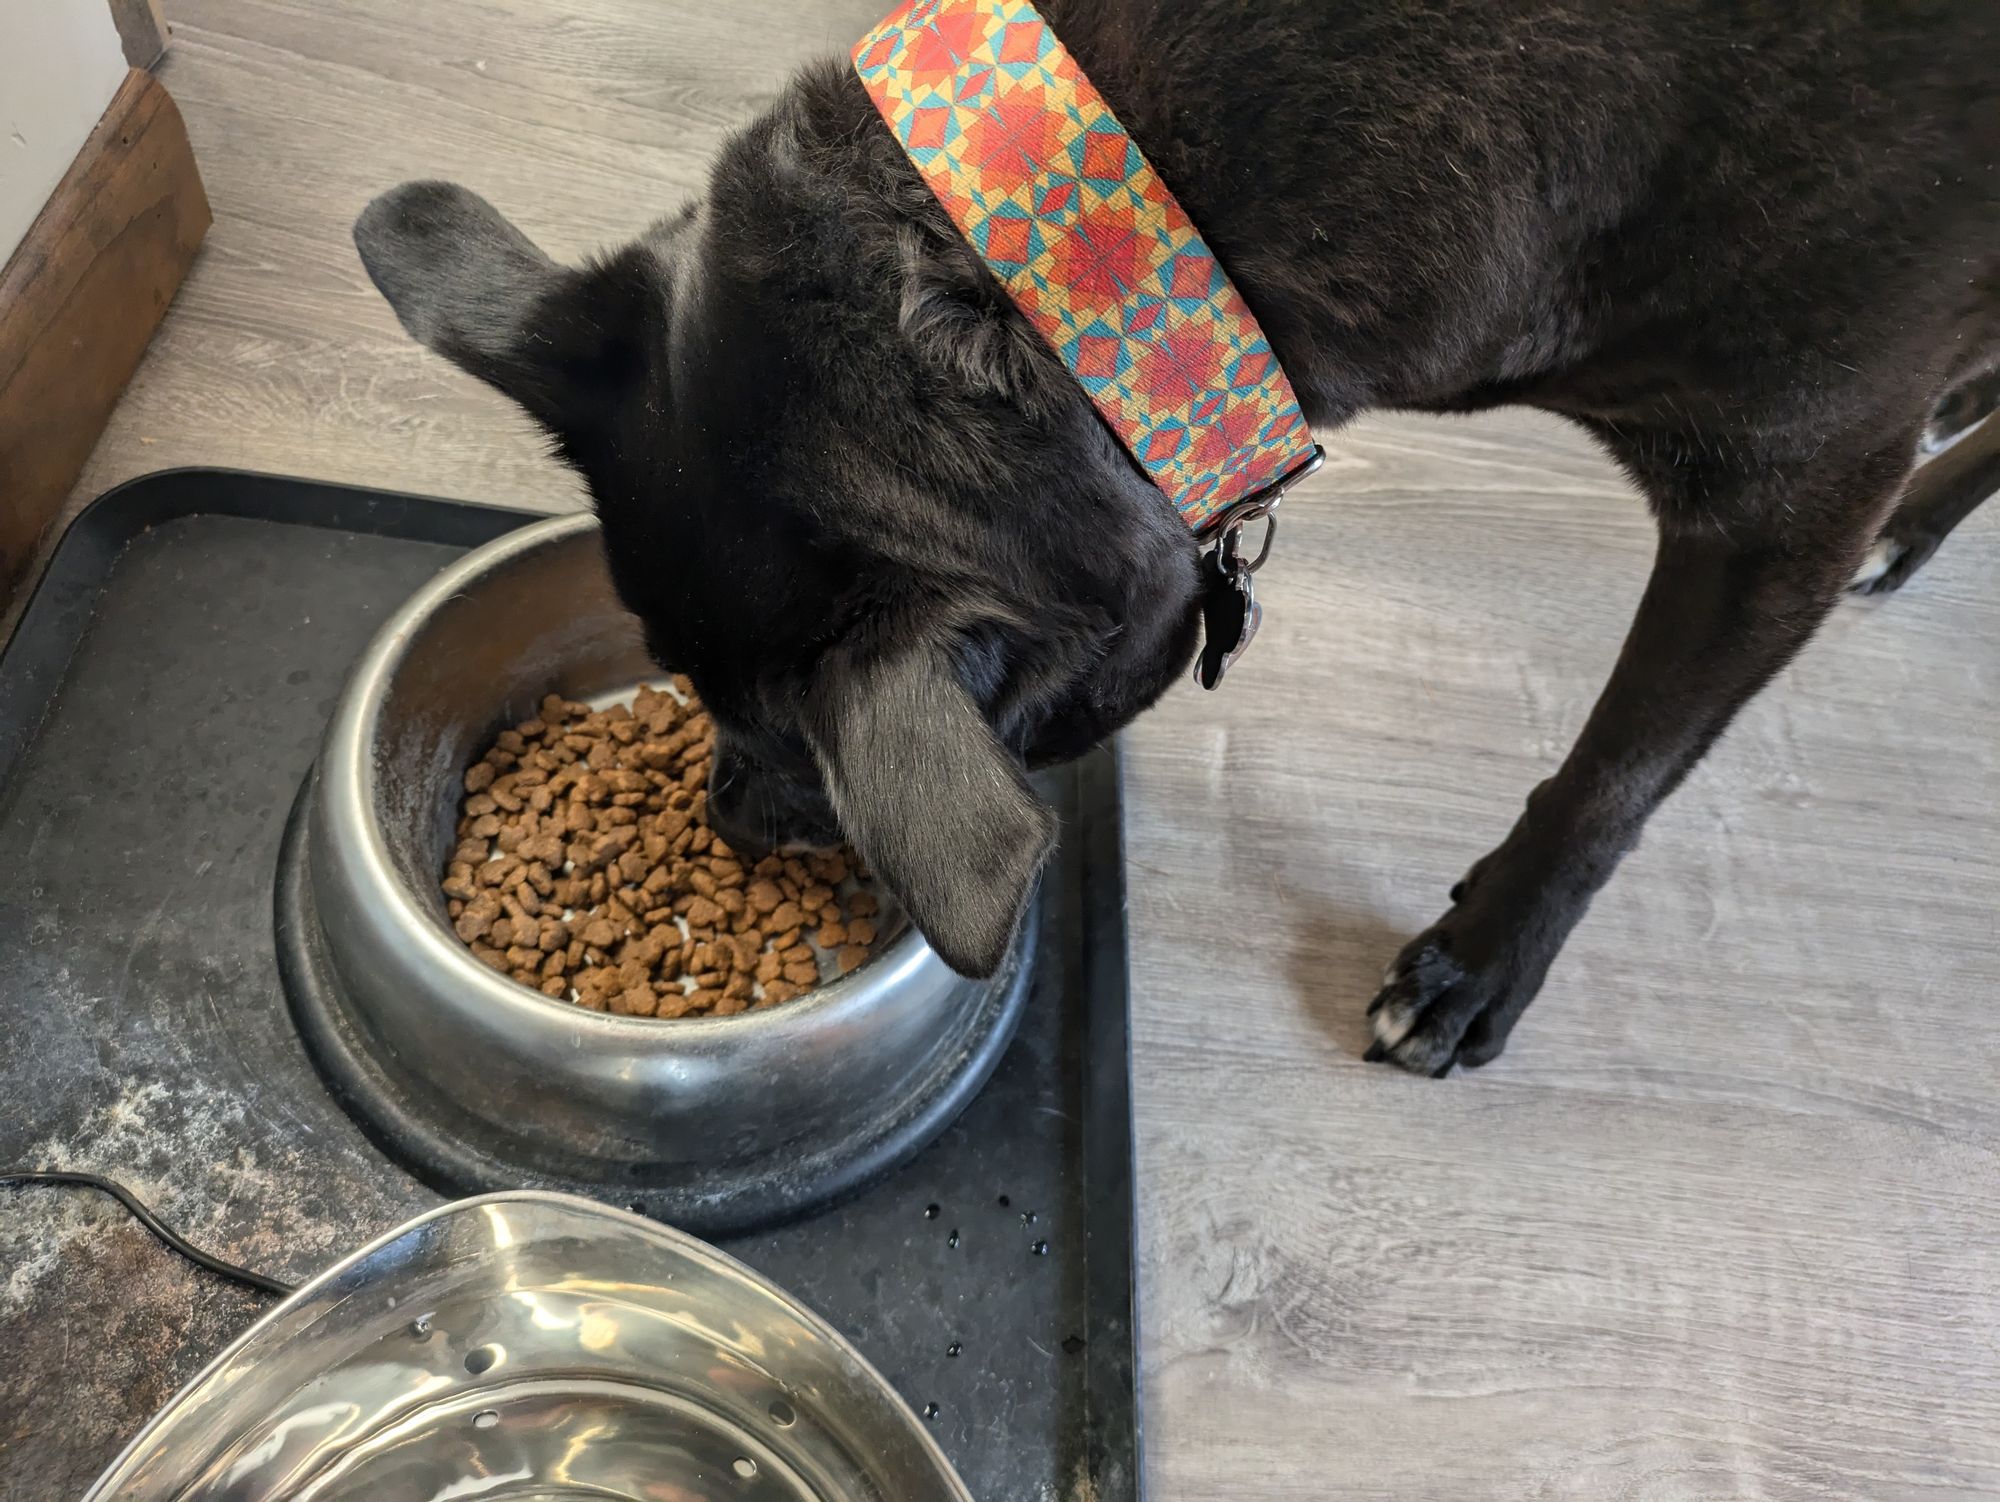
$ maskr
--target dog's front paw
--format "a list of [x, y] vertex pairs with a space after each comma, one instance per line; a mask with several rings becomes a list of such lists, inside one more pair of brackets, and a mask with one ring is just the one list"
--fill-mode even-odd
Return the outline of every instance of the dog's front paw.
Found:
[[1515, 1021], [1538, 989], [1546, 966], [1530, 963], [1504, 946], [1475, 943], [1455, 922], [1457, 910], [1407, 945], [1386, 973], [1383, 986], [1369, 1007], [1375, 1039], [1365, 1056], [1369, 1062], [1387, 1061], [1413, 1072], [1441, 1078], [1456, 1064], [1477, 1068], [1500, 1055]]

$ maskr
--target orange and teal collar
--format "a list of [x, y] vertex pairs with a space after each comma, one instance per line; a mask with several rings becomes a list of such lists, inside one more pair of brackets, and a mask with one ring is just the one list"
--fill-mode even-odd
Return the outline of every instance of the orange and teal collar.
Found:
[[[1252, 313], [1182, 208], [1052, 30], [1028, 0], [909, 0], [860, 41], [853, 54], [856, 71], [877, 108], [959, 230], [1077, 379], [1108, 426], [1201, 538], [1226, 532], [1232, 561], [1236, 529], [1253, 516], [1268, 515], [1285, 486], [1317, 467], [1320, 456], [1280, 362]], [[1234, 561], [1247, 620], [1234, 657], [1256, 625], [1246, 563]]]

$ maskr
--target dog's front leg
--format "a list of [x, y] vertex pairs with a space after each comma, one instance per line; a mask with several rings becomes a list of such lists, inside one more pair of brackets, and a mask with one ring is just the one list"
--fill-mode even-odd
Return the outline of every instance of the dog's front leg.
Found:
[[1638, 839], [1646, 819], [1690, 770], [1743, 704], [1793, 656], [1836, 602], [1905, 475], [1914, 440], [1850, 460], [1836, 473], [1825, 464], [1789, 471], [1781, 464], [1722, 475], [1690, 465], [1671, 468], [1651, 487], [1663, 525], [1656, 563], [1619, 660], [1575, 747], [1556, 774], [1536, 789], [1511, 834], [1453, 889], [1451, 910], [1399, 954], [1371, 1008], [1375, 1041], [1367, 1057], [1433, 1075], [1495, 1059], [1589, 901]]

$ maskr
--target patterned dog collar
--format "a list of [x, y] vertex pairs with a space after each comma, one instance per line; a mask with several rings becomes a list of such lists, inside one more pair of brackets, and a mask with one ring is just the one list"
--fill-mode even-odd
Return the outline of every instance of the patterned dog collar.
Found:
[[[1284, 486], [1317, 466], [1320, 456], [1281, 365], [1254, 316], [1182, 208], [1029, 0], [910, 0], [862, 39], [853, 52], [855, 69], [878, 110], [957, 227], [1080, 383], [1107, 424], [1199, 537], [1208, 537], [1271, 510]], [[1237, 564], [1246, 625], [1212, 677], [1245, 645], [1256, 621], [1245, 564]]]

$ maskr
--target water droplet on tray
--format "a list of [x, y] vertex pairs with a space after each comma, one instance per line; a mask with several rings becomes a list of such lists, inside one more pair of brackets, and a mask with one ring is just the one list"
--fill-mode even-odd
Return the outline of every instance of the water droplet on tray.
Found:
[[1038, 1257], [1044, 1257], [1050, 1254], [1050, 1246], [1047, 1240], [1037, 1240], [1030, 1249], [1032, 1254]]
[[939, 1405], [935, 1402], [928, 1402], [922, 1411], [922, 1416], [928, 1420], [934, 1420], [939, 1414]]
[[927, 1220], [935, 1220], [941, 1212], [941, 1208], [937, 1203], [932, 1203], [925, 1208], [924, 1215]]
[[947, 1240], [948, 1247], [955, 1249], [960, 1245], [960, 1233], [958, 1229], [954, 1228], [949, 1234]]
[[948, 1358], [956, 1358], [962, 1353], [962, 1343], [953, 1340], [948, 1346], [945, 1353]]

